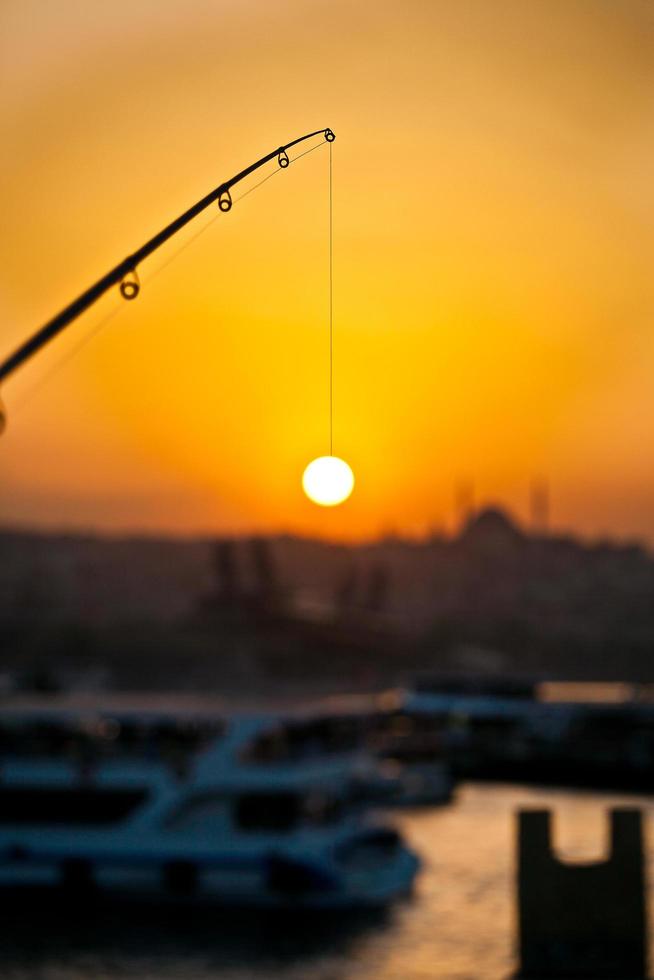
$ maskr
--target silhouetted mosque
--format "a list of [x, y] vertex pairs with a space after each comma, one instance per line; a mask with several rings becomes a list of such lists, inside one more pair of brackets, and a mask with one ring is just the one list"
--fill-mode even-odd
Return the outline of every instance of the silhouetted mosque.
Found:
[[505, 552], [523, 544], [527, 541], [527, 537], [505, 510], [497, 506], [489, 506], [472, 515], [465, 524], [458, 538], [458, 542], [465, 547], [476, 549], [490, 550], [499, 553]]

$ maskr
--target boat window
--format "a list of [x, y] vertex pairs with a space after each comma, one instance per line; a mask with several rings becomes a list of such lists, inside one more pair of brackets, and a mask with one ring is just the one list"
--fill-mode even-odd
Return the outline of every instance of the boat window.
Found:
[[253, 793], [241, 796], [236, 802], [235, 815], [236, 824], [242, 830], [258, 831], [262, 830], [283, 831], [291, 830], [301, 824], [318, 826], [332, 823], [342, 816], [342, 803], [332, 795], [317, 791], [302, 795], [291, 793]]
[[433, 764], [438, 762], [438, 755], [433, 746], [429, 745], [411, 745], [405, 746], [400, 745], [390, 748], [388, 754], [382, 753], [382, 757], [385, 762], [395, 762], [399, 765], [404, 764], [421, 764], [419, 763]]
[[150, 719], [136, 715], [98, 714], [74, 719], [0, 718], [0, 756], [63, 758], [88, 767], [107, 759], [146, 757], [179, 766], [224, 733], [227, 725], [220, 719]]
[[206, 830], [218, 824], [223, 825], [226, 818], [226, 800], [223, 795], [215, 793], [203, 793], [185, 801], [166, 821], [166, 828], [176, 830]]
[[251, 793], [239, 797], [235, 804], [234, 817], [236, 825], [242, 830], [251, 831], [271, 830], [278, 831], [289, 831], [297, 825], [302, 815], [301, 800], [295, 793]]
[[301, 761], [331, 754], [345, 753], [354, 751], [360, 746], [364, 728], [364, 718], [337, 716], [298, 722], [291, 722], [263, 733], [254, 739], [241, 753], [242, 761], [250, 763], [266, 763], [285, 760]]
[[332, 823], [340, 819], [343, 815], [343, 805], [341, 800], [332, 795], [319, 792], [314, 792], [307, 796], [304, 801], [304, 805], [303, 809], [306, 822], [313, 824], [322, 825]]
[[145, 801], [148, 795], [146, 789], [105, 789], [92, 787], [54, 788], [1, 787], [0, 792], [0, 824], [50, 824], [105, 825], [122, 821]]

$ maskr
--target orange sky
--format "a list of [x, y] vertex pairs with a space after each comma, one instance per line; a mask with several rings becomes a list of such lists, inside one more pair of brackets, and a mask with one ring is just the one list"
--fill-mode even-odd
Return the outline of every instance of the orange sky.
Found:
[[0, 521], [83, 528], [195, 531], [287, 530], [359, 539], [392, 529], [414, 534], [454, 523], [453, 488], [462, 479], [475, 481], [477, 500], [501, 500], [526, 517], [530, 480], [545, 475], [551, 483], [554, 524], [586, 533], [654, 537], [654, 3], [603, 0], [300, 2], [293, 0], [135, 0], [129, 3], [5, 0], [0, 11], [0, 103], [3, 123], [0, 356], [5, 354], [91, 282], [219, 182], [283, 142], [322, 126], [334, 128], [335, 342], [335, 452], [351, 462], [358, 482], [344, 507], [323, 511], [303, 498], [299, 479], [308, 460], [327, 451], [327, 149], [320, 149], [282, 173], [221, 218], [150, 284], [147, 278], [206, 220], [205, 216], [140, 268], [143, 290], [91, 342], [32, 393], [41, 381], [120, 300], [110, 295], [3, 387], [10, 424], [0, 443]]

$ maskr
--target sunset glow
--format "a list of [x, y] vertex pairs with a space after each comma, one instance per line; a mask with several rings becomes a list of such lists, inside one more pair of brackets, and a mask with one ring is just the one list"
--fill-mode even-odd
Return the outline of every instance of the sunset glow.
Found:
[[[3, 6], [2, 284], [0, 354], [7, 353], [119, 260], [222, 181], [283, 142], [323, 126], [333, 127], [334, 259], [334, 429], [337, 446], [357, 474], [357, 490], [344, 508], [317, 508], [306, 499], [297, 476], [324, 443], [328, 414], [327, 146], [285, 168], [223, 215], [212, 209], [140, 268], [141, 293], [129, 304], [112, 293], [2, 388], [8, 422], [0, 450], [0, 520], [40, 526], [189, 533], [291, 532], [358, 541], [394, 530], [416, 536], [456, 526], [456, 484], [472, 483], [475, 502], [501, 501], [525, 519], [533, 479], [549, 480], [554, 527], [654, 539], [654, 468], [649, 450], [654, 409], [654, 287], [650, 257], [654, 249], [652, 4], [526, 3], [507, 0], [499, 17], [488, 0], [362, 3], [136, 1], [129, 8], [129, 30], [120, 6], [9, 0]], [[95, 334], [95, 327], [117, 307], [119, 312]], [[217, 213], [216, 221], [195, 241], [189, 241]]]

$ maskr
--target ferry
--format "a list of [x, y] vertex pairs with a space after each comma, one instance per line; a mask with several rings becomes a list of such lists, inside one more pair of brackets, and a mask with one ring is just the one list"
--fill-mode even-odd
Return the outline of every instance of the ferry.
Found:
[[441, 732], [454, 773], [462, 779], [485, 779], [651, 793], [653, 785], [654, 741], [654, 709], [644, 689], [622, 683], [560, 682], [470, 679], [438, 679], [423, 681], [401, 695], [402, 712], [411, 725], [424, 732]]
[[313, 759], [302, 765], [270, 764], [264, 767], [246, 763], [244, 748], [272, 724], [270, 717], [215, 718], [195, 715], [183, 719], [143, 712], [94, 712], [83, 717], [73, 713], [49, 712], [0, 713], [0, 899], [32, 888], [53, 896], [89, 901], [96, 897], [193, 903], [212, 902], [240, 906], [310, 908], [358, 908], [383, 906], [410, 892], [420, 863], [395, 830], [379, 823], [354, 801], [351, 787], [363, 778], [340, 758]]
[[316, 764], [324, 765], [327, 760], [339, 760], [342, 765], [349, 764], [353, 775], [352, 790], [362, 802], [383, 807], [442, 805], [452, 801], [454, 781], [445, 753], [446, 742], [440, 729], [407, 712], [403, 692], [391, 690], [373, 695], [342, 695], [324, 699], [289, 714], [277, 724], [264, 728], [244, 746], [242, 760], [261, 767], [282, 764], [289, 767]]

